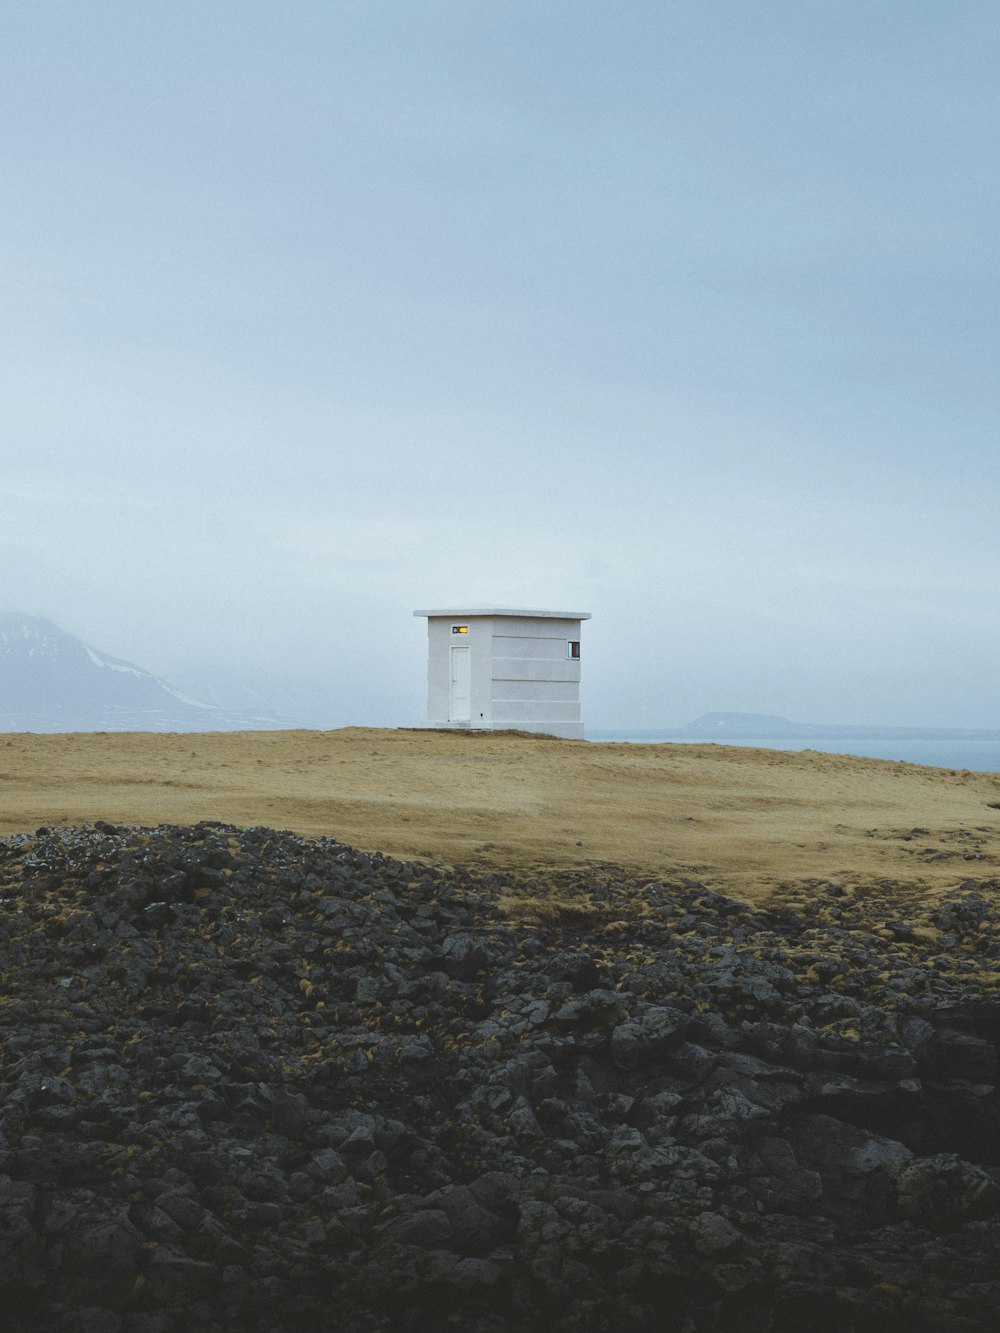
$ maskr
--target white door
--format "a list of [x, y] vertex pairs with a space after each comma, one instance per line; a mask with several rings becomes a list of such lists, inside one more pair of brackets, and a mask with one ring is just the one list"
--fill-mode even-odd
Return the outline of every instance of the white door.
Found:
[[470, 647], [463, 646], [450, 648], [450, 683], [449, 720], [456, 722], [469, 722], [471, 718], [471, 670]]

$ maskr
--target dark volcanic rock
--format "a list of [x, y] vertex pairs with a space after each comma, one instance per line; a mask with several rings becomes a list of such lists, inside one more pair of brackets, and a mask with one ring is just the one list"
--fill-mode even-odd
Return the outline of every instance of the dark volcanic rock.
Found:
[[504, 915], [513, 876], [397, 862], [325, 839], [211, 825], [137, 830], [104, 825], [0, 840], [0, 1311], [13, 1332], [172, 1333], [224, 1330], [655, 1330], [787, 1333], [802, 1329], [924, 1333], [995, 1328], [1000, 1220], [996, 884], [968, 881], [932, 913], [906, 894], [866, 898], [824, 883], [767, 911], [726, 900], [696, 880], [636, 885], [610, 868], [518, 887], [512, 905], [545, 899], [537, 916]]

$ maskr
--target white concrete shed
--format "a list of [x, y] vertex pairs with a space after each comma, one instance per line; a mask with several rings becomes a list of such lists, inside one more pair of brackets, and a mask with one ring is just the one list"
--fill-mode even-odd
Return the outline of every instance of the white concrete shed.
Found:
[[581, 624], [591, 613], [504, 608], [447, 610], [417, 610], [414, 615], [428, 619], [428, 726], [492, 730], [513, 728], [581, 740], [585, 733], [580, 715]]

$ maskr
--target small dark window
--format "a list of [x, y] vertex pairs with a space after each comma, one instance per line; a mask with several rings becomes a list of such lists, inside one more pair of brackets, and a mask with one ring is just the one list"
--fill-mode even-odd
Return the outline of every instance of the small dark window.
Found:
[[568, 641], [567, 646], [567, 657], [571, 659], [580, 659], [581, 654], [580, 651], [581, 646], [580, 641]]

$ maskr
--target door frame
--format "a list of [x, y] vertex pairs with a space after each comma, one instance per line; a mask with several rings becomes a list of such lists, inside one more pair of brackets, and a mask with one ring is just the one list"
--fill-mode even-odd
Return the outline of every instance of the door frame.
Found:
[[[450, 645], [449, 666], [449, 712], [448, 721], [453, 722], [471, 722], [472, 714], [471, 645]], [[456, 686], [460, 683], [464, 683], [466, 687], [464, 707], [464, 713], [460, 713], [456, 707], [456, 700], [463, 697], [457, 693]], [[458, 678], [458, 670], [464, 671], [464, 681], [460, 682]]]

